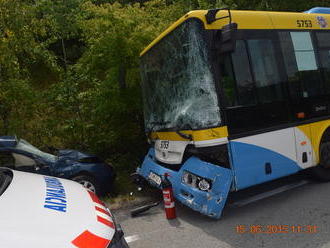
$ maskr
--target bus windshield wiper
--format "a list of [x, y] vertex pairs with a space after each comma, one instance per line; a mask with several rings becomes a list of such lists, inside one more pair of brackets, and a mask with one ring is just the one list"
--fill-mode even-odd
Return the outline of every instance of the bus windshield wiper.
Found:
[[192, 140], [192, 135], [190, 134], [181, 133], [183, 132], [179, 130], [176, 130], [176, 133], [181, 137], [188, 140], [192, 141], [193, 139]]
[[[190, 134], [183, 133], [181, 130], [185, 128], [188, 128], [188, 130], [192, 130], [191, 126], [188, 124], [183, 124], [185, 125], [175, 128], [174, 130], [178, 135], [184, 139], [192, 141], [192, 135]], [[162, 122], [151, 122], [147, 124], [151, 124], [151, 127], [147, 133], [148, 138], [150, 138], [151, 133], [153, 132], [155, 127], [158, 125], [165, 125], [170, 123], [170, 121], [166, 121]], [[157, 131], [161, 131], [163, 129], [157, 129]]]
[[[159, 121], [157, 122], [156, 121], [148, 123], [148, 125], [151, 125], [151, 129], [150, 127], [147, 132], [147, 136], [150, 140], [151, 138], [151, 134], [154, 130], [154, 128], [158, 125], [165, 125], [170, 123], [170, 121], [165, 121], [163, 122]], [[162, 129], [158, 130], [156, 131], [162, 131], [160, 130]]]
[[11, 176], [3, 172], [0, 172], [0, 197], [3, 194], [11, 182], [12, 178]]
[[187, 124], [186, 124], [180, 127], [176, 128], [175, 132], [181, 137], [187, 140], [188, 140], [192, 141], [193, 139], [192, 135], [190, 134], [183, 133], [181, 130], [186, 128], [187, 126], [188, 130], [192, 130], [191, 125]]

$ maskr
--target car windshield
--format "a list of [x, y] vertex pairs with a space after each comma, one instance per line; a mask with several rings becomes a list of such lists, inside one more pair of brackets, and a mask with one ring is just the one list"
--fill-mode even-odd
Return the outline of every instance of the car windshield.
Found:
[[219, 126], [221, 122], [217, 93], [215, 87], [215, 82], [210, 64], [209, 48], [205, 38], [205, 31], [199, 20], [191, 19], [182, 24], [142, 56], [141, 61], [141, 70], [145, 120], [145, 127], [147, 132], [168, 129], [182, 130], [185, 129], [200, 129]]
[[12, 180], [13, 176], [11, 171], [9, 170], [4, 169], [0, 169], [0, 196], [5, 192]]
[[20, 139], [20, 140], [16, 146], [16, 148], [30, 153], [34, 154], [51, 162], [55, 162], [57, 158], [56, 156], [45, 152], [40, 151], [40, 150], [29, 143], [23, 139]]

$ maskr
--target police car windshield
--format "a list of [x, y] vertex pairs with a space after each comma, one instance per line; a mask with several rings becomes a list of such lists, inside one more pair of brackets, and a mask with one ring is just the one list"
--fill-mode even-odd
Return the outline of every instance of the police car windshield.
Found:
[[16, 146], [16, 148], [30, 153], [34, 154], [51, 162], [55, 162], [57, 158], [56, 156], [45, 152], [40, 151], [40, 150], [29, 143], [23, 139], [20, 139], [20, 140]]
[[11, 172], [12, 171], [6, 170], [0, 170], [0, 196], [5, 192], [11, 182], [13, 175]]

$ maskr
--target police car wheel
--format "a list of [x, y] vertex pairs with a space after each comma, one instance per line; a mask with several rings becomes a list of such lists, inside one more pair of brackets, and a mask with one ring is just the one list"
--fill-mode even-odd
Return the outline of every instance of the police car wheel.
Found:
[[77, 176], [76, 176], [71, 179], [79, 183], [85, 187], [86, 188], [97, 194], [98, 192], [98, 186], [94, 178], [90, 176], [83, 175]]

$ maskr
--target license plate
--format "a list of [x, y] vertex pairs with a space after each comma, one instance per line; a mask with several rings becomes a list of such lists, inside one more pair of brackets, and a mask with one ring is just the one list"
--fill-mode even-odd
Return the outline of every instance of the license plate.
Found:
[[155, 183], [159, 186], [161, 183], [161, 177], [158, 175], [152, 172], [151, 171], [148, 177], [151, 181]]

